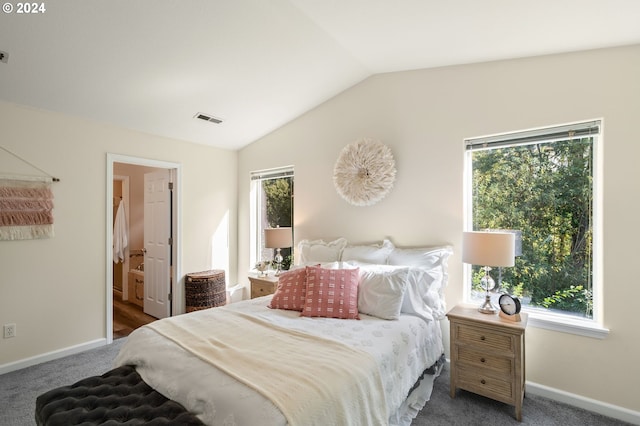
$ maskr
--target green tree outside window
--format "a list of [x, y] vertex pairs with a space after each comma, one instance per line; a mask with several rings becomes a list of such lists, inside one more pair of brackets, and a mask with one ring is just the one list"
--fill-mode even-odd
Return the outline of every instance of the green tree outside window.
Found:
[[[266, 216], [269, 227], [292, 227], [293, 205], [293, 177], [284, 177], [282, 178], [268, 179], [262, 181], [262, 189], [265, 196], [266, 206]], [[288, 270], [292, 262], [292, 248], [285, 248], [280, 251], [283, 257], [282, 270]]]
[[[522, 255], [516, 258], [516, 266], [502, 269], [502, 290], [520, 295], [524, 303], [533, 306], [568, 312], [592, 319], [593, 297], [592, 279], [593, 269], [593, 233], [592, 228], [593, 206], [593, 137], [546, 142], [472, 151], [472, 193], [473, 229], [516, 229], [522, 231]], [[474, 266], [473, 285], [478, 287], [480, 275]]]

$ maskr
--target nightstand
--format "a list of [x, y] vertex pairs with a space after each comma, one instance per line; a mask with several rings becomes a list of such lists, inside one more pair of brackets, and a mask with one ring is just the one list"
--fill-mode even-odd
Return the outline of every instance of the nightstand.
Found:
[[524, 396], [525, 374], [525, 331], [527, 323], [527, 314], [521, 313], [521, 322], [514, 322], [503, 319], [498, 315], [479, 313], [476, 307], [466, 307], [458, 305], [446, 314], [450, 322], [450, 354], [451, 368], [450, 397], [455, 398], [457, 388], [465, 390], [515, 406], [515, 419], [522, 421], [522, 404]]
[[275, 292], [278, 282], [278, 277], [272, 276], [259, 277], [257, 276], [249, 276], [250, 283], [251, 287], [251, 299], [272, 294]]

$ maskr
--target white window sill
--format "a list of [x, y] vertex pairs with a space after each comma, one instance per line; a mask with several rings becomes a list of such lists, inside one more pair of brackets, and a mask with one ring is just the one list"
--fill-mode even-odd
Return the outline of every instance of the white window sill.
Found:
[[523, 308], [523, 312], [525, 312], [529, 315], [528, 324], [534, 327], [594, 338], [603, 339], [607, 337], [609, 333], [609, 329], [603, 327], [596, 323], [595, 321], [577, 318], [572, 318], [566, 315], [549, 313], [529, 310]]

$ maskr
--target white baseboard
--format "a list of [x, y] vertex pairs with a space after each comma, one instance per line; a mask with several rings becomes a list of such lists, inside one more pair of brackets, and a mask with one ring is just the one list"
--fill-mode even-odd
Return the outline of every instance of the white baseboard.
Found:
[[107, 339], [101, 338], [88, 342], [61, 349], [9, 363], [0, 365], [0, 375], [38, 364], [78, 353], [88, 350], [103, 346], [107, 344]]
[[609, 417], [624, 421], [636, 425], [640, 425], [640, 412], [635, 411], [611, 404], [567, 392], [535, 383], [527, 381], [525, 387], [525, 391], [531, 394], [540, 396], [567, 404]]

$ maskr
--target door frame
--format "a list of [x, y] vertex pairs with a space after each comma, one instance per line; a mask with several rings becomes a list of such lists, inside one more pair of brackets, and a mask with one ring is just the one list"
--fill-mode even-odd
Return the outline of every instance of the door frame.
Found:
[[106, 274], [105, 282], [106, 294], [106, 340], [108, 345], [113, 342], [113, 270], [112, 266], [113, 260], [113, 180], [114, 176], [113, 171], [114, 163], [119, 163], [169, 169], [173, 172], [173, 199], [172, 203], [173, 213], [172, 221], [173, 239], [172, 253], [173, 263], [171, 270], [172, 314], [180, 313], [181, 309], [176, 308], [183, 300], [182, 287], [178, 285], [179, 281], [178, 277], [182, 277], [182, 246], [181, 237], [182, 233], [181, 226], [182, 222], [181, 217], [181, 189], [182, 171], [181, 164], [177, 163], [144, 158], [111, 153], [107, 153], [106, 176]]

